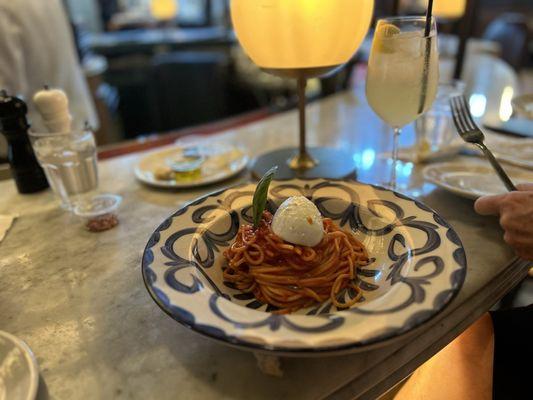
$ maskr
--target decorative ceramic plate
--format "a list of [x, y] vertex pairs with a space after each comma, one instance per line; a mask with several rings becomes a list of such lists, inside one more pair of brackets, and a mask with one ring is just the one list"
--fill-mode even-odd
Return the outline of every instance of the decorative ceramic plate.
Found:
[[425, 205], [399, 194], [381, 188], [352, 181], [318, 180], [274, 181], [270, 188], [268, 208], [272, 213], [285, 198], [295, 195], [304, 195], [316, 204], [323, 216], [331, 218], [345, 230], [351, 230], [366, 247], [371, 258], [371, 264], [358, 270], [358, 284], [364, 293], [360, 302], [347, 310], [339, 311], [328, 301], [286, 316], [273, 314], [250, 294], [241, 293], [223, 281], [222, 270], [225, 261], [222, 253], [234, 239], [240, 225], [251, 221], [251, 206], [255, 183], [228, 189], [205, 196], [180, 209], [161, 224], [148, 241], [142, 260], [142, 271], [146, 287], [157, 304], [171, 317], [195, 331], [227, 343], [250, 349], [271, 351], [286, 354], [335, 354], [352, 351], [394, 339], [422, 325], [442, 311], [462, 287], [466, 271], [466, 256], [458, 235], [444, 219]]
[[[507, 190], [496, 174], [493, 168], [487, 163], [444, 162], [427, 166], [423, 172], [425, 178], [440, 187], [465, 198], [474, 199], [487, 195], [505, 194]], [[533, 182], [533, 172], [509, 166], [504, 167], [514, 184]]]
[[143, 157], [135, 168], [135, 176], [142, 182], [151, 186], [163, 188], [186, 188], [212, 184], [229, 178], [236, 175], [245, 169], [248, 163], [249, 159], [245, 152], [241, 148], [233, 146], [219, 144], [211, 146], [207, 145], [196, 146], [201, 154], [205, 156], [205, 160], [201, 166], [199, 175], [186, 180], [166, 179], [159, 179], [156, 177], [158, 168], [167, 168], [167, 161], [183, 152], [184, 149], [190, 147], [174, 146], [149, 153]]
[[39, 373], [37, 363], [34, 356], [28, 346], [21, 340], [10, 334], [0, 331], [0, 399], [19, 400], [33, 400], [36, 396], [38, 388], [39, 378]]

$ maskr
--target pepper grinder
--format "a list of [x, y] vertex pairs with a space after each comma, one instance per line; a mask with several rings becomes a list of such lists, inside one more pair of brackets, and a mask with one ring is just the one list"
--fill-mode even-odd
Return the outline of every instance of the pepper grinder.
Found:
[[49, 186], [44, 172], [38, 163], [31, 145], [28, 134], [29, 125], [26, 118], [27, 110], [27, 105], [20, 99], [16, 97], [8, 95], [3, 89], [0, 93], [0, 132], [6, 137], [8, 144], [8, 160], [10, 164], [12, 173], [19, 193], [23, 194], [34, 193], [45, 189]]

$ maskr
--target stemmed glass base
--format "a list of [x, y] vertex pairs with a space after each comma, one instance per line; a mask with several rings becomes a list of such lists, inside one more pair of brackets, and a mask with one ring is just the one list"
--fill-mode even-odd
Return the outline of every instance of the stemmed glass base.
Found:
[[[418, 197], [424, 193], [425, 191], [424, 185], [420, 186], [411, 182], [411, 178], [409, 175], [412, 169], [408, 169], [407, 176], [405, 170], [402, 171], [404, 164], [399, 161], [399, 139], [401, 132], [401, 128], [393, 128], [393, 143], [392, 156], [390, 159], [391, 170], [389, 180], [381, 185], [387, 189], [398, 192], [411, 197]], [[398, 172], [399, 170], [403, 172], [402, 177], [407, 179], [409, 183], [398, 183]]]
[[385, 187], [394, 191], [398, 189], [397, 178], [398, 155], [399, 149], [399, 137], [401, 133], [401, 128], [393, 128], [393, 136], [394, 136], [393, 140], [392, 161], [392, 168], [391, 172], [390, 181], [385, 184]]
[[[413, 172], [412, 171], [412, 162], [401, 163], [399, 159], [399, 139], [401, 132], [401, 128], [393, 128], [393, 147], [391, 161], [391, 167], [390, 180], [382, 184], [382, 186], [388, 189], [413, 198], [417, 198], [425, 195], [428, 191], [427, 185], [423, 182], [413, 181], [413, 177], [409, 175]], [[407, 182], [398, 183], [398, 171], [402, 171], [401, 177], [407, 180]], [[406, 171], [404, 167], [408, 167], [410, 163], [411, 165]]]

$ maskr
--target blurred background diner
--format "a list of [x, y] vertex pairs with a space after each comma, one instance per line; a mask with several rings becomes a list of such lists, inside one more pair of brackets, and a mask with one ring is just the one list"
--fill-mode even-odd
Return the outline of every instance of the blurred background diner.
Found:
[[[70, 23], [69, 32], [49, 17], [51, 12], [38, 1], [1, 2], [0, 6], [8, 11], [1, 17], [6, 18], [17, 6], [24, 9], [28, 16], [15, 19], [23, 24], [38, 15], [44, 24], [53, 27], [46, 35], [57, 40], [55, 48], [39, 40], [39, 32], [45, 28], [23, 33], [17, 49], [13, 50], [8, 31], [0, 37], [1, 64], [0, 86], [19, 92], [24, 90], [23, 86], [13, 84], [13, 80], [29, 82], [34, 79], [68, 90], [68, 85], [60, 80], [54, 83], [55, 75], [34, 74], [31, 68], [37, 61], [18, 66], [16, 75], [4, 67], [15, 51], [31, 58], [39, 51], [54, 59], [56, 53], [66, 54], [70, 45], [68, 34], [72, 34], [77, 57], [86, 81], [98, 118], [89, 118], [96, 129], [97, 144], [101, 146], [154, 134], [175, 131], [245, 114], [254, 119], [295, 106], [296, 82], [265, 74], [249, 60], [238, 44], [232, 28], [227, 0], [63, 0], [63, 7]], [[530, 2], [518, 0], [477, 0], [473, 17], [467, 15], [466, 2], [458, 1], [456, 6], [437, 7], [442, 82], [454, 76], [455, 61], [459, 51], [461, 34], [469, 36], [462, 75], [476, 117], [485, 117], [495, 125], [520, 112], [511, 105], [513, 98], [533, 92], [533, 47], [530, 39], [533, 11]], [[333, 76], [314, 80], [308, 85], [307, 96], [311, 100], [364, 84], [365, 65], [369, 55], [372, 31], [367, 40], [349, 63]], [[422, 13], [426, 2], [417, 0], [376, 0], [374, 18], [395, 13], [404, 14]], [[72, 69], [67, 59], [55, 64]], [[69, 97], [79, 100], [83, 95], [73, 91]], [[0, 150], [0, 160], [5, 160], [5, 151]], [[85, 104], [90, 115], [94, 106]]]

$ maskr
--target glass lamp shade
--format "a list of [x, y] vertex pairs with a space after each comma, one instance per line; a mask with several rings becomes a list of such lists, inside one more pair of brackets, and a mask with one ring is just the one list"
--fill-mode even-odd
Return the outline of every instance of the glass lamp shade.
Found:
[[327, 71], [347, 62], [360, 46], [368, 30], [373, 12], [374, 0], [231, 0], [231, 12], [234, 28], [238, 38], [245, 51], [257, 65], [272, 72], [283, 70], [299, 70], [306, 69]]
[[178, 14], [178, 7], [177, 0], [151, 0], [150, 5], [150, 11], [153, 17], [158, 20], [164, 21], [174, 19]]
[[466, 6], [466, 0], [435, 0], [434, 5], [433, 11], [435, 16], [444, 18], [453, 19], [459, 18], [463, 16], [465, 12]]

